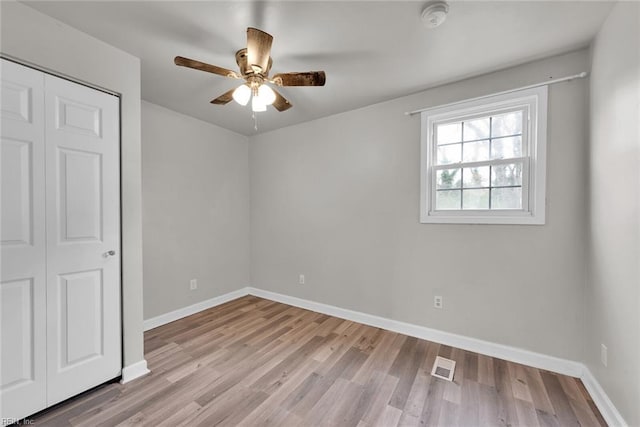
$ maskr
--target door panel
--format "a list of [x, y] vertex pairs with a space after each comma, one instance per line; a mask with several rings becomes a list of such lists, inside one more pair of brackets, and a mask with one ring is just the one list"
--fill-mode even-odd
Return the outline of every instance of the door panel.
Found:
[[[48, 404], [51, 405], [119, 375], [121, 368], [120, 322], [119, 133], [118, 117], [119, 101], [116, 97], [48, 75], [45, 77], [46, 151], [47, 255], [47, 333], [48, 341], [47, 374]], [[110, 256], [109, 251], [114, 251], [116, 256]]]
[[73, 132], [99, 138], [101, 137], [101, 128], [102, 124], [101, 117], [101, 108], [94, 105], [89, 105], [73, 100], [57, 97], [55, 106], [56, 122], [57, 129], [63, 130], [69, 132]]
[[102, 241], [102, 208], [101, 191], [104, 186], [102, 182], [102, 155], [98, 153], [91, 153], [82, 151], [66, 149], [58, 149], [58, 162], [59, 174], [58, 201], [60, 222], [59, 226], [60, 234], [59, 238], [61, 243], [80, 243], [90, 241]]
[[32, 142], [2, 137], [0, 144], [0, 157], [2, 172], [2, 183], [1, 202], [3, 207], [2, 212], [0, 234], [0, 240], [3, 246], [16, 245], [28, 246], [32, 243], [33, 197], [33, 187]]
[[[32, 123], [33, 111], [33, 102], [34, 88], [37, 93], [41, 91], [42, 85], [39, 81], [35, 86], [34, 81], [29, 79], [21, 81], [20, 77], [15, 75], [16, 73], [12, 70], [13, 77], [2, 74], [7, 78], [2, 78], [2, 94], [1, 111], [4, 118], [11, 119], [28, 123]], [[27, 73], [39, 80], [42, 80], [42, 75], [30, 69]], [[16, 65], [7, 61], [8, 66], [3, 65], [3, 70], [16, 67]]]
[[2, 327], [1, 331], [3, 342], [11, 343], [11, 351], [4, 353], [1, 361], [3, 374], [0, 385], [4, 391], [14, 388], [18, 388], [35, 380], [33, 366], [34, 358], [34, 314], [32, 305], [33, 297], [33, 279], [21, 279], [12, 281], [7, 281], [0, 284], [2, 319]]
[[103, 291], [102, 274], [101, 270], [90, 271], [59, 276], [59, 282], [56, 290], [59, 297], [57, 311], [60, 316], [59, 320], [61, 334], [60, 338], [61, 346], [60, 369], [67, 369], [104, 355], [103, 351], [104, 335], [101, 312], [104, 303], [102, 299]]
[[45, 245], [44, 122], [43, 74], [39, 72], [2, 59], [0, 63], [1, 88], [0, 133], [0, 264], [0, 359], [0, 418], [20, 418], [36, 412], [46, 407], [46, 299]]

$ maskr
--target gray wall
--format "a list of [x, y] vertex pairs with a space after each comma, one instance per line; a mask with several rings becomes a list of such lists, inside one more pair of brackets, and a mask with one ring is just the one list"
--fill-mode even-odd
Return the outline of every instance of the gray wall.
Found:
[[[249, 282], [249, 193], [248, 138], [216, 126], [172, 111], [144, 101], [142, 107], [143, 225], [144, 283], [144, 315], [147, 319], [247, 286]], [[189, 290], [189, 281], [192, 277], [198, 279], [198, 290]]]
[[[252, 137], [250, 146], [252, 259], [251, 282], [255, 287], [403, 321], [574, 360], [582, 359], [583, 340], [586, 226], [585, 195], [587, 128], [587, 80], [578, 80], [549, 87], [547, 222], [545, 226], [419, 224], [419, 169], [420, 117], [405, 117], [404, 111], [443, 104], [589, 70], [588, 52], [584, 50], [440, 87], [410, 96]], [[433, 309], [433, 295], [444, 296], [444, 310]], [[300, 272], [306, 275], [306, 285], [297, 284]]]
[[[629, 424], [633, 426], [640, 425], [640, 159], [640, 4], [633, 2], [617, 4], [596, 38], [592, 50], [590, 174], [590, 210], [589, 233], [591, 237], [589, 257], [589, 272], [587, 285], [586, 324], [587, 337], [585, 354], [587, 365]], [[600, 344], [608, 346], [608, 368], [600, 363]]]
[[122, 229], [122, 268], [123, 280], [122, 287], [123, 309], [124, 361], [125, 367], [143, 360], [142, 255], [140, 123], [140, 60], [135, 57], [19, 3], [2, 1], [0, 5], [1, 11], [1, 53], [61, 75], [102, 87], [121, 94]]

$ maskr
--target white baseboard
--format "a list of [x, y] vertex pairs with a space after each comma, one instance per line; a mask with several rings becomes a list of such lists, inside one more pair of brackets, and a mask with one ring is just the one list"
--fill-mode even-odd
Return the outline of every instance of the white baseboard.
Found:
[[337, 317], [446, 345], [513, 362], [522, 364], [581, 379], [606, 422], [613, 427], [627, 427], [626, 422], [587, 367], [580, 362], [559, 358], [514, 347], [495, 343], [420, 326], [325, 304], [250, 287], [247, 292], [252, 295]]
[[337, 307], [250, 287], [248, 292], [253, 295], [337, 317], [380, 328], [418, 338], [510, 361], [575, 377], [581, 377], [583, 367], [581, 363], [542, 354], [518, 348], [477, 339], [416, 325]]
[[[278, 302], [379, 328], [493, 357], [566, 375], [581, 378], [587, 390], [608, 424], [617, 427], [627, 427], [626, 422], [587, 367], [582, 363], [534, 352], [527, 350], [442, 331], [334, 306], [251, 287], [246, 287], [236, 291], [143, 321], [145, 331], [246, 295], [252, 295]], [[143, 368], [146, 370], [146, 361]], [[123, 382], [125, 377], [123, 369]]]
[[593, 401], [600, 411], [607, 424], [612, 427], [626, 427], [629, 425], [622, 416], [596, 379], [588, 368], [584, 366], [583, 372], [581, 379]]
[[207, 309], [217, 306], [235, 299], [248, 295], [248, 288], [244, 288], [216, 297], [179, 309], [143, 321], [143, 328], [145, 332], [152, 329], [180, 319]]
[[122, 369], [122, 377], [120, 383], [124, 384], [150, 373], [150, 371], [147, 367], [147, 362], [144, 358], [143, 360], [127, 366]]

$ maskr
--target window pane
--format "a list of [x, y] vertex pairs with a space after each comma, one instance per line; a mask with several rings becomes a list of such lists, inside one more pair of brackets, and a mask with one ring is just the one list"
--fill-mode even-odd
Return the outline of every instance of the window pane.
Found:
[[489, 138], [490, 121], [489, 117], [464, 122], [464, 141], [468, 141]]
[[450, 145], [438, 146], [437, 151], [437, 164], [440, 165], [446, 164], [457, 163], [461, 161], [461, 148], [462, 144], [454, 144]]
[[511, 186], [522, 186], [522, 163], [514, 163], [512, 164], [496, 165], [491, 167], [491, 183], [492, 187]]
[[437, 187], [439, 189], [460, 188], [461, 176], [461, 169], [444, 169], [436, 171]]
[[491, 196], [491, 203], [492, 209], [522, 209], [522, 187], [514, 187], [512, 188], [496, 188], [492, 189]]
[[466, 162], [484, 161], [489, 159], [489, 140], [482, 140], [484, 141], [469, 142], [464, 144], [464, 155], [463, 161]]
[[463, 190], [463, 209], [489, 209], [489, 189], [477, 189], [475, 190]]
[[522, 111], [517, 111], [491, 117], [492, 118], [491, 131], [492, 137], [513, 135], [522, 134]]
[[447, 124], [437, 125], [437, 145], [446, 144], [460, 142], [462, 141], [462, 123], [458, 122], [459, 123], [453, 123]]
[[450, 210], [452, 209], [459, 210], [461, 205], [461, 190], [447, 190], [443, 191], [436, 191], [436, 210]]
[[488, 166], [481, 166], [483, 167], [463, 168], [463, 188], [489, 187], [490, 167]]
[[522, 139], [520, 135], [516, 137], [508, 137], [493, 139], [491, 143], [491, 159], [504, 159], [522, 156]]

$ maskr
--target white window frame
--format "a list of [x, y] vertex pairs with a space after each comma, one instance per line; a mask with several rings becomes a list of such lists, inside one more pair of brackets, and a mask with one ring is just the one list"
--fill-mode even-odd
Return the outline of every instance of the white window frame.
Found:
[[[545, 224], [546, 149], [548, 86], [543, 86], [464, 101], [425, 110], [421, 112], [421, 154], [420, 223], [510, 224], [520, 224], [541, 225]], [[463, 164], [458, 163], [436, 166], [437, 141], [435, 139], [435, 128], [438, 124], [472, 119], [476, 117], [483, 117], [520, 109], [524, 110], [523, 119], [523, 156], [514, 160], [523, 160], [522, 209], [486, 210], [435, 210], [435, 170], [445, 168], [450, 169]], [[488, 164], [511, 163], [514, 159], [506, 160], [491, 160], [483, 162], [465, 163], [464, 167]]]

